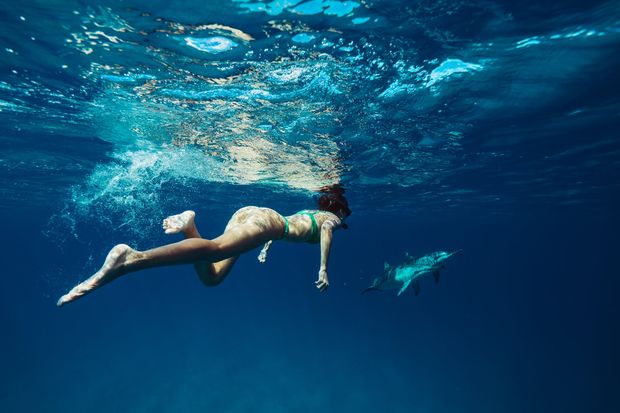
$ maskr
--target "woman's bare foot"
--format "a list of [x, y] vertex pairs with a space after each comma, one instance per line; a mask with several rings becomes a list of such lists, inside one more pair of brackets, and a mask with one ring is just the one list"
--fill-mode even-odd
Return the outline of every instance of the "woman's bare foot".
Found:
[[128, 254], [135, 251], [127, 245], [123, 244], [119, 244], [112, 248], [108, 254], [101, 269], [94, 274], [89, 278], [76, 286], [66, 294], [61, 297], [57, 302], [57, 306], [61, 306], [69, 302], [71, 302], [85, 295], [111, 281], [122, 274], [120, 270], [123, 265], [127, 260]]
[[187, 210], [179, 214], [170, 216], [163, 220], [163, 224], [162, 226], [166, 234], [173, 234], [181, 232], [191, 232], [195, 231], [195, 223], [194, 225], [195, 212], [191, 210]]

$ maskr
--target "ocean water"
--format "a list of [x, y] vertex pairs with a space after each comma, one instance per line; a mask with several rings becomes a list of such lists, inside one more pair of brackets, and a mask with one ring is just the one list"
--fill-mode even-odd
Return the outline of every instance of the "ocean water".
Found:
[[[0, 250], [0, 412], [620, 412], [618, 233], [620, 229], [620, 1], [365, 1], [312, 0], [144, 1], [1, 1], [0, 6]], [[265, 205], [286, 214], [314, 206], [320, 186], [343, 184], [353, 213], [348, 228], [334, 233], [328, 291], [320, 294], [314, 286], [320, 258], [317, 245], [274, 243], [266, 264], [257, 262], [258, 250], [244, 255], [220, 287], [204, 288], [189, 265], [154, 269], [129, 275], [62, 309], [54, 306], [59, 296], [97, 270], [110, 247], [122, 241], [142, 250], [180, 239], [161, 233], [163, 217], [193, 208], [203, 237], [217, 237], [234, 211], [245, 205]], [[463, 249], [449, 260], [438, 285], [429, 277], [421, 280], [421, 292], [359, 294], [382, 272], [384, 263], [400, 264], [406, 255]]]

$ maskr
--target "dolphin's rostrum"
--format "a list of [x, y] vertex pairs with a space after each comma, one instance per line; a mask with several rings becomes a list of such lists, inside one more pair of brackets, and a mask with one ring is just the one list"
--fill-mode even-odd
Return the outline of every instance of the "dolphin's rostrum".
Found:
[[362, 291], [363, 294], [369, 291], [381, 291], [399, 288], [398, 296], [407, 289], [409, 285], [413, 285], [416, 297], [420, 291], [419, 278], [426, 274], [432, 274], [437, 284], [439, 282], [440, 272], [443, 268], [443, 262], [461, 250], [452, 252], [439, 251], [415, 258], [406, 253], [406, 259], [404, 263], [396, 267], [392, 267], [386, 262], [384, 265], [384, 274], [374, 280], [371, 286]]

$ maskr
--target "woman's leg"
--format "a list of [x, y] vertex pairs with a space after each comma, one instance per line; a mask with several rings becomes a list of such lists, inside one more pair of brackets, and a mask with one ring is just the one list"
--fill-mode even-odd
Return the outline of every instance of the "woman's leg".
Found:
[[[215, 286], [222, 282], [225, 277], [229, 273], [239, 256], [238, 255], [218, 262], [212, 263], [202, 260], [194, 262], [195, 270], [201, 282], [208, 286]], [[195, 211], [186, 211], [182, 213], [166, 218], [163, 222], [163, 227], [166, 234], [172, 234], [182, 232], [186, 238], [202, 238], [195, 224]]]
[[[101, 269], [60, 298], [56, 305], [60, 306], [77, 299], [121, 276], [138, 270], [162, 266], [192, 263], [200, 261], [214, 263], [237, 257], [241, 254], [257, 247], [268, 240], [273, 238], [282, 230], [278, 228], [266, 228], [251, 221], [238, 223], [233, 222], [234, 216], [223, 235], [213, 240], [198, 238], [190, 238], [142, 252], [135, 250], [124, 244], [117, 245], [110, 251]], [[230, 269], [234, 261], [220, 264], [218, 269], [225, 275]], [[221, 276], [205, 280], [213, 285], [221, 281]]]

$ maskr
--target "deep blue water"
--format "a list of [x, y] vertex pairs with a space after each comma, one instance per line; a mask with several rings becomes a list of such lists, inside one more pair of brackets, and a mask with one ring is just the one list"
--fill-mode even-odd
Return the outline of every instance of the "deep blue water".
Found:
[[[2, 215], [0, 313], [0, 412], [585, 412], [620, 411], [618, 270], [620, 187], [620, 2], [366, 1], [120, 1], [90, 2], [53, 0], [0, 3], [0, 205]], [[97, 269], [111, 245], [124, 241], [141, 250], [179, 239], [161, 234], [161, 218], [191, 208], [204, 237], [217, 237], [232, 213], [243, 205], [265, 205], [287, 214], [314, 205], [319, 186], [342, 183], [352, 208], [348, 230], [335, 233], [330, 266], [330, 289], [322, 295], [314, 286], [320, 256], [316, 246], [276, 243], [265, 265], [256, 262], [257, 250], [242, 257], [221, 287], [204, 288], [189, 265], [156, 269], [129, 275], [66, 307], [55, 308], [57, 298]], [[439, 284], [424, 278], [419, 297], [411, 291], [360, 295], [387, 262], [398, 265], [406, 254], [464, 249], [449, 261]]]

